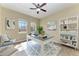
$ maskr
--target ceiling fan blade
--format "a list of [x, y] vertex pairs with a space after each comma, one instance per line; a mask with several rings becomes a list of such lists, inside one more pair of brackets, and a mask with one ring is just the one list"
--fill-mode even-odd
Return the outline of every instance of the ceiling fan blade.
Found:
[[32, 3], [37, 9], [38, 7], [35, 3]]
[[43, 9], [39, 9], [41, 10], [45, 12], [47, 11]]
[[39, 14], [39, 11], [37, 11], [37, 14]]
[[40, 7], [44, 7], [42, 6], [46, 5], [46, 3], [42, 3], [44, 4], [40, 5]]
[[39, 8], [39, 6], [41, 5], [37, 4]]
[[38, 9], [36, 8], [29, 8], [33, 10]]

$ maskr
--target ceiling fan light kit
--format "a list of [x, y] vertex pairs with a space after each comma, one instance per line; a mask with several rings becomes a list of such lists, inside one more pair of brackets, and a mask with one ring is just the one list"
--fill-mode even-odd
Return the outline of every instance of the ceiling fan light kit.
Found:
[[37, 10], [36, 8], [36, 11], [40, 11], [39, 7]]

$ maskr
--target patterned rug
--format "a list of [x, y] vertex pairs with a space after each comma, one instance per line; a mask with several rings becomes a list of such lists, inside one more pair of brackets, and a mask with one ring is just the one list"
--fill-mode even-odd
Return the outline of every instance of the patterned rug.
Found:
[[13, 54], [11, 55], [14, 56], [57, 56], [59, 53], [61, 49], [62, 48], [58, 46], [51, 42], [50, 43], [45, 45], [44, 48], [43, 55], [41, 51], [41, 46], [37, 43], [33, 41], [29, 41], [27, 44], [27, 42], [21, 43], [19, 46], [18, 44], [15, 48], [19, 51], [17, 51]]

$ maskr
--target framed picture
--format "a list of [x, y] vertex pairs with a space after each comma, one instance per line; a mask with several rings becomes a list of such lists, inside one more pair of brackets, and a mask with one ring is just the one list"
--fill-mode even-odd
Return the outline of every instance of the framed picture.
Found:
[[6, 24], [5, 25], [7, 29], [15, 29], [15, 20], [14, 20], [11, 18], [5, 18], [5, 22]]
[[47, 29], [50, 30], [56, 30], [57, 24], [56, 26], [56, 21], [51, 21], [53, 22], [49, 21], [47, 24]]

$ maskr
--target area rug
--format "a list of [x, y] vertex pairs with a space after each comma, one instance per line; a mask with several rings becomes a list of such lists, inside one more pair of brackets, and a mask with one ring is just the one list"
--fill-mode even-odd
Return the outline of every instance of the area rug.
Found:
[[41, 46], [37, 43], [33, 41], [29, 41], [28, 43], [26, 42], [22, 43], [19, 45], [18, 46], [20, 47], [17, 48], [17, 52], [12, 55], [17, 56], [15, 55], [20, 56], [57, 56], [59, 53], [61, 49], [61, 47], [57, 45], [56, 45], [53, 43], [52, 42], [50, 47], [50, 44], [44, 46], [44, 51], [43, 52], [45, 53], [41, 54], [42, 53], [41, 50]]

